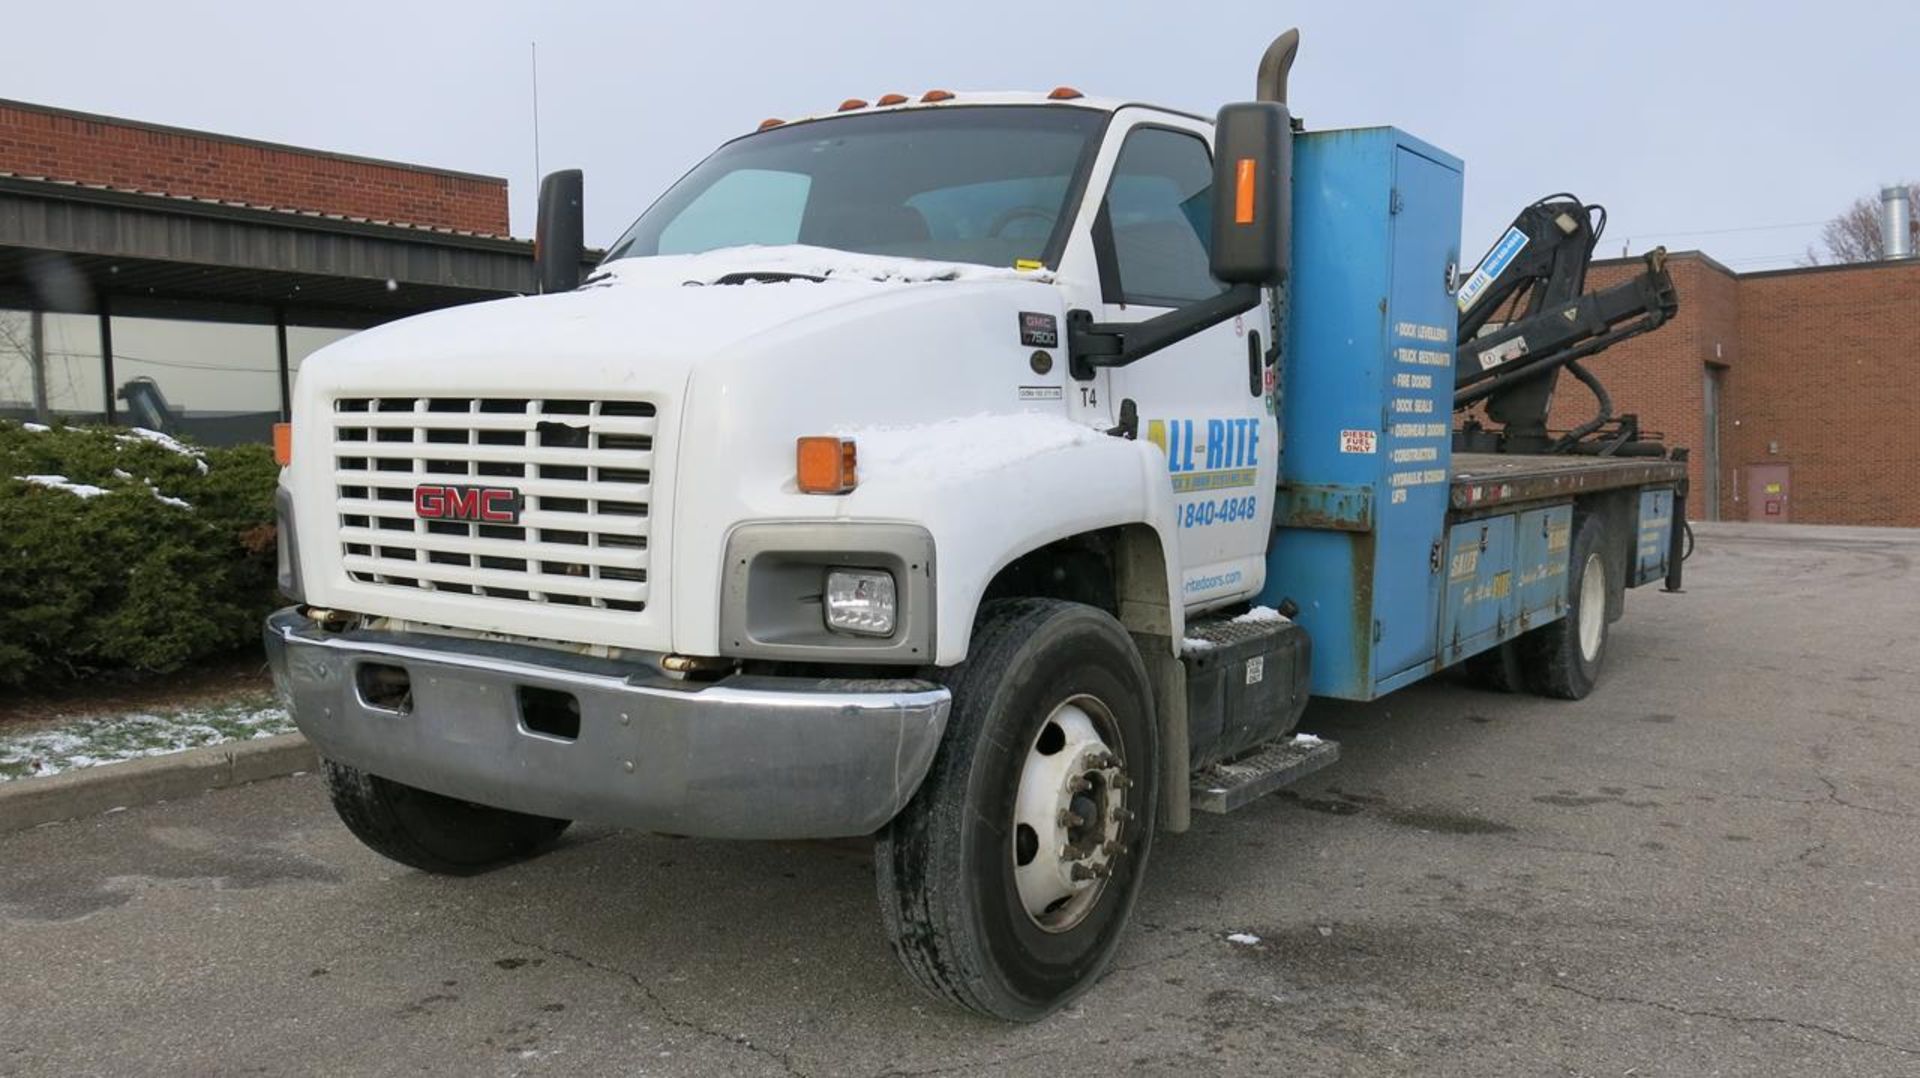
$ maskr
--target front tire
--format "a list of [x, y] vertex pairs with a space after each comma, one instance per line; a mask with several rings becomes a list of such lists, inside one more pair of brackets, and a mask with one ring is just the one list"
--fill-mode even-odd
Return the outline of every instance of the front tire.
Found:
[[460, 876], [473, 875], [541, 852], [566, 829], [570, 821], [530, 815], [461, 801], [376, 776], [326, 759], [324, 765], [329, 796], [342, 822], [368, 848], [396, 862], [431, 873]]
[[927, 777], [909, 805], [882, 831], [874, 853], [882, 918], [894, 951], [914, 980], [933, 995], [990, 1016], [1017, 1021], [1036, 1021], [1086, 991], [1107, 967], [1134, 905], [1150, 851], [1158, 788], [1157, 736], [1146, 669], [1130, 637], [1113, 617], [1093, 607], [1052, 599], [1012, 599], [983, 605], [968, 660], [941, 675], [954, 695], [946, 733]]
[[1608, 634], [1607, 602], [1613, 583], [1604, 543], [1604, 528], [1598, 516], [1587, 516], [1580, 524], [1573, 543], [1569, 565], [1567, 614], [1561, 619], [1521, 637], [1529, 688], [1539, 695], [1577, 701], [1589, 695], [1597, 683], [1605, 659]]

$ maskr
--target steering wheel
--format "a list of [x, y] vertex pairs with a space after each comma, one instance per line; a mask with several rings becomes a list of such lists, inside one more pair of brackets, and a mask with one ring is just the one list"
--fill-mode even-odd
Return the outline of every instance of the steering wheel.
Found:
[[1029, 218], [1042, 220], [1051, 226], [1057, 215], [1053, 212], [1041, 207], [1033, 206], [1015, 206], [998, 214], [988, 226], [985, 233], [990, 237], [1000, 238], [1005, 228], [1017, 221]]

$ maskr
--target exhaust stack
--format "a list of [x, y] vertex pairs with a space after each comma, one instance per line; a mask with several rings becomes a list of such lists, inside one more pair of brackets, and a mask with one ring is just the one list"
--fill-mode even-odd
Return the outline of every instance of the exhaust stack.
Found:
[[1882, 206], [1881, 217], [1884, 261], [1906, 260], [1914, 257], [1914, 246], [1909, 188], [1904, 185], [1884, 186], [1881, 192]]

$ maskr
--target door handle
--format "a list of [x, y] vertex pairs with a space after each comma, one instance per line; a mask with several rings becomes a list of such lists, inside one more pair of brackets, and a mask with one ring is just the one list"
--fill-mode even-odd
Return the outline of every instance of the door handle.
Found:
[[1252, 396], [1260, 397], [1264, 391], [1263, 368], [1263, 353], [1259, 331], [1253, 330], [1247, 333], [1249, 373], [1249, 389]]

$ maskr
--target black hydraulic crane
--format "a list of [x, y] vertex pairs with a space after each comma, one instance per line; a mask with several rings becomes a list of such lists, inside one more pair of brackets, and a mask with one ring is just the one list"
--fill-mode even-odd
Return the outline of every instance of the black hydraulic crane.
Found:
[[[1606, 210], [1563, 193], [1550, 196], [1527, 206], [1460, 287], [1454, 410], [1461, 411], [1483, 401], [1490, 426], [1470, 417], [1456, 435], [1456, 449], [1470, 452], [1579, 453], [1598, 455], [1664, 455], [1664, 446], [1642, 438], [1635, 415], [1616, 416], [1604, 386], [1578, 362], [1626, 339], [1658, 328], [1676, 313], [1679, 301], [1666, 267], [1664, 247], [1645, 254], [1642, 271], [1628, 281], [1586, 294], [1586, 273], [1606, 220]], [[1560, 435], [1549, 434], [1547, 418], [1559, 373], [1563, 368], [1594, 392], [1598, 406], [1596, 417]]]

